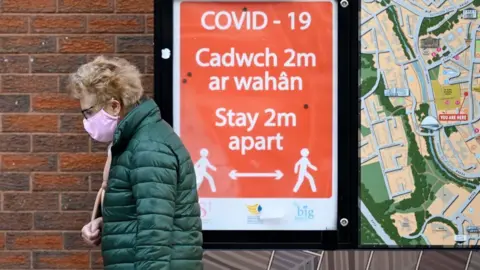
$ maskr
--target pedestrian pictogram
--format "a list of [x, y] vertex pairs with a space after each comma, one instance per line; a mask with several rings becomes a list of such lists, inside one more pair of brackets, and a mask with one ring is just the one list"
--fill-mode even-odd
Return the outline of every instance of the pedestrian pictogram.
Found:
[[308, 158], [309, 154], [309, 150], [305, 148], [300, 151], [302, 157], [300, 159], [295, 165], [294, 171], [296, 175], [297, 173], [298, 175], [298, 179], [293, 190], [296, 194], [300, 188], [305, 179], [305, 177], [308, 181], [312, 192], [316, 192], [317, 190], [313, 176], [308, 172], [308, 169], [315, 171], [319, 170], [315, 166], [311, 164]]
[[215, 166], [212, 165], [208, 159], [208, 155], [209, 153], [207, 149], [204, 148], [200, 150], [200, 159], [196, 162], [194, 166], [196, 175], [197, 189], [200, 188], [205, 178], [206, 179], [207, 179], [209, 185], [212, 192], [216, 192], [216, 188], [215, 183], [213, 178], [208, 171], [208, 169], [215, 171], [217, 170]]

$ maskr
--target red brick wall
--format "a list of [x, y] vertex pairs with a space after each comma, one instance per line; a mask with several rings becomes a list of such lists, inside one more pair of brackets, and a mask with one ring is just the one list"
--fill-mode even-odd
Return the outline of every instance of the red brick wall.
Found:
[[0, 232], [0, 269], [101, 269], [101, 257], [97, 248], [92, 251], [81, 242], [80, 229], [89, 219], [95, 195], [101, 183], [101, 173], [105, 156], [105, 146], [91, 141], [84, 131], [78, 102], [69, 98], [65, 85], [67, 74], [99, 54], [122, 56], [136, 64], [145, 74], [144, 85], [147, 91], [152, 92], [153, 84], [153, 36], [153, 0], [0, 0], [0, 31]]

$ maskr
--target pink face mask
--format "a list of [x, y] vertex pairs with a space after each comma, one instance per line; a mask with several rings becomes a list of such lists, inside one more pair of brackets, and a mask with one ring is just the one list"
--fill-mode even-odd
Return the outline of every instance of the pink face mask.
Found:
[[112, 116], [105, 112], [103, 109], [91, 117], [83, 120], [84, 127], [91, 137], [93, 139], [100, 142], [111, 142], [118, 123], [118, 117]]

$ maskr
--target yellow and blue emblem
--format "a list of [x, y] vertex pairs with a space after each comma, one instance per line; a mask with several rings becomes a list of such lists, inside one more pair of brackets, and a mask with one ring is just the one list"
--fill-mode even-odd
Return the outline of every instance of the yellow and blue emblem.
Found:
[[260, 214], [262, 210], [262, 206], [259, 204], [255, 204], [253, 205], [248, 205], [246, 206], [248, 210], [249, 213], [253, 215], [258, 215]]

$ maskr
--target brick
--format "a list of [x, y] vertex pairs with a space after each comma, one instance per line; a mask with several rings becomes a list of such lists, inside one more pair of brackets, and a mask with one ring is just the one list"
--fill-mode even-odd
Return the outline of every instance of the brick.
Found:
[[25, 115], [2, 115], [2, 125], [3, 132], [26, 132], [28, 133], [33, 132], [52, 133], [56, 133], [58, 130], [58, 116], [54, 115]]
[[154, 19], [153, 15], [148, 15], [146, 18], [146, 32], [149, 33], [154, 33]]
[[62, 249], [63, 245], [63, 238], [61, 233], [51, 233], [43, 232], [39, 233], [33, 232], [8, 232], [6, 235], [6, 248], [10, 250], [49, 250]]
[[18, 252], [4, 251], [0, 251], [0, 269], [11, 269], [9, 270], [18, 269], [30, 269], [31, 261], [31, 257], [30, 252]]
[[76, 112], [80, 113], [81, 110], [79, 101], [66, 94], [50, 94], [47, 93], [43, 94], [37, 94], [32, 96], [32, 110], [35, 112], [64, 112], [62, 113], [69, 112]]
[[[126, 60], [137, 67], [139, 71], [143, 73], [145, 69], [145, 57], [140, 55], [119, 54], [118, 54], [100, 54], [107, 57], [117, 57], [122, 58]], [[89, 62], [93, 60], [97, 57], [101, 55], [99, 54], [92, 54], [88, 55], [87, 60]]]
[[31, 213], [12, 213], [0, 212], [0, 230], [28, 230], [32, 229], [33, 225], [33, 217]]
[[149, 94], [153, 94], [154, 90], [154, 76], [152, 75], [144, 75], [142, 78], [142, 85], [144, 89], [145, 93]]
[[83, 55], [38, 55], [36, 56], [32, 56], [32, 60], [31, 67], [33, 73], [71, 73], [76, 71], [79, 66], [86, 63], [86, 57]]
[[6, 75], [1, 77], [2, 85], [2, 92], [7, 93], [36, 93], [57, 92], [59, 87], [58, 76], [42, 75]]
[[38, 154], [19, 154], [13, 155], [2, 155], [2, 170], [6, 172], [10, 171], [15, 172], [20, 172], [43, 171], [55, 171], [57, 168], [57, 159], [56, 155]]
[[0, 134], [0, 152], [30, 152], [30, 136], [28, 135], [22, 135], [4, 134]]
[[33, 254], [33, 268], [36, 269], [85, 269], [89, 267], [89, 251], [78, 251], [74, 252], [68, 251], [34, 251]]
[[101, 252], [102, 251], [91, 251], [91, 256], [90, 261], [91, 259], [91, 266], [90, 264], [91, 269], [104, 269], [103, 262], [103, 258]]
[[63, 245], [64, 250], [85, 250], [98, 249], [98, 247], [93, 247], [85, 243], [80, 233], [76, 232], [67, 232], [63, 233], [63, 235], [64, 240]]
[[76, 0], [58, 0], [58, 8], [59, 12], [68, 13], [66, 12], [77, 13], [108, 13], [114, 11], [114, 0], [84, 0], [80, 1]]
[[29, 174], [13, 173], [0, 173], [0, 191], [26, 191], [30, 190], [30, 178]]
[[88, 152], [88, 148], [89, 135], [33, 135], [32, 144], [32, 152]]
[[59, 38], [59, 52], [66, 53], [113, 53], [115, 49], [114, 42], [114, 37], [108, 36], [87, 36], [83, 37], [63, 37]]
[[6, 237], [5, 233], [0, 233], [0, 249], [4, 249], [5, 247], [5, 243]]
[[56, 0], [4, 0], [0, 2], [2, 5], [2, 11], [6, 13], [50, 13], [56, 11]]
[[[69, 84], [70, 79], [69, 75], [60, 75], [59, 78], [59, 92], [64, 93], [70, 93]], [[87, 63], [89, 61], [88, 59]]]
[[10, 112], [8, 113], [15, 112], [28, 112], [30, 109], [30, 97], [27, 95], [0, 95], [0, 112]]
[[131, 15], [93, 15], [89, 17], [88, 28], [89, 32], [94, 33], [143, 33], [145, 30], [145, 22], [143, 16]]
[[109, 143], [105, 143], [94, 141], [96, 140], [91, 139], [91, 152], [99, 152], [106, 153]]
[[32, 176], [33, 191], [53, 191], [57, 192], [74, 191], [89, 191], [89, 176], [85, 174], [57, 174], [49, 173], [51, 174], [43, 173], [37, 173]]
[[85, 33], [87, 25], [86, 20], [86, 16], [71, 15], [59, 16], [44, 15], [40, 16], [35, 16], [31, 18], [31, 24], [30, 28], [32, 33]]
[[0, 73], [28, 73], [29, 71], [29, 58], [30, 57], [22, 55], [24, 56], [1, 56], [0, 59]]
[[24, 16], [1, 15], [0, 15], [0, 25], [2, 26], [0, 29], [0, 33], [27, 33], [28, 31], [28, 18]]
[[34, 228], [38, 230], [74, 230], [80, 232], [81, 228], [90, 221], [91, 212], [34, 212]]
[[60, 167], [61, 171], [81, 171], [86, 172], [103, 171], [106, 159], [106, 153], [100, 154], [73, 154], [62, 153], [60, 156]]
[[98, 174], [92, 173], [90, 177], [90, 181], [91, 191], [95, 192], [99, 192], [98, 191], [102, 185], [103, 179], [103, 174], [99, 173]]
[[59, 210], [59, 195], [51, 193], [38, 193], [4, 193], [3, 198], [3, 210], [12, 211], [38, 211]]
[[117, 37], [117, 52], [122, 53], [153, 53], [153, 37], [151, 36], [119, 36], [121, 37]]
[[26, 36], [21, 37], [0, 37], [0, 53], [52, 53], [56, 52], [56, 37], [48, 37]]
[[80, 114], [76, 115], [62, 115], [60, 118], [60, 132], [65, 133], [85, 133], [85, 130], [83, 126], [83, 121], [84, 117]]
[[153, 2], [155, 1], [147, 0], [117, 0], [116, 3], [116, 11], [119, 13], [153, 13]]
[[91, 211], [93, 208], [97, 193], [66, 193], [61, 195], [61, 209], [64, 211]]
[[153, 74], [154, 72], [154, 56], [152, 55], [146, 57], [146, 73], [149, 74]]

